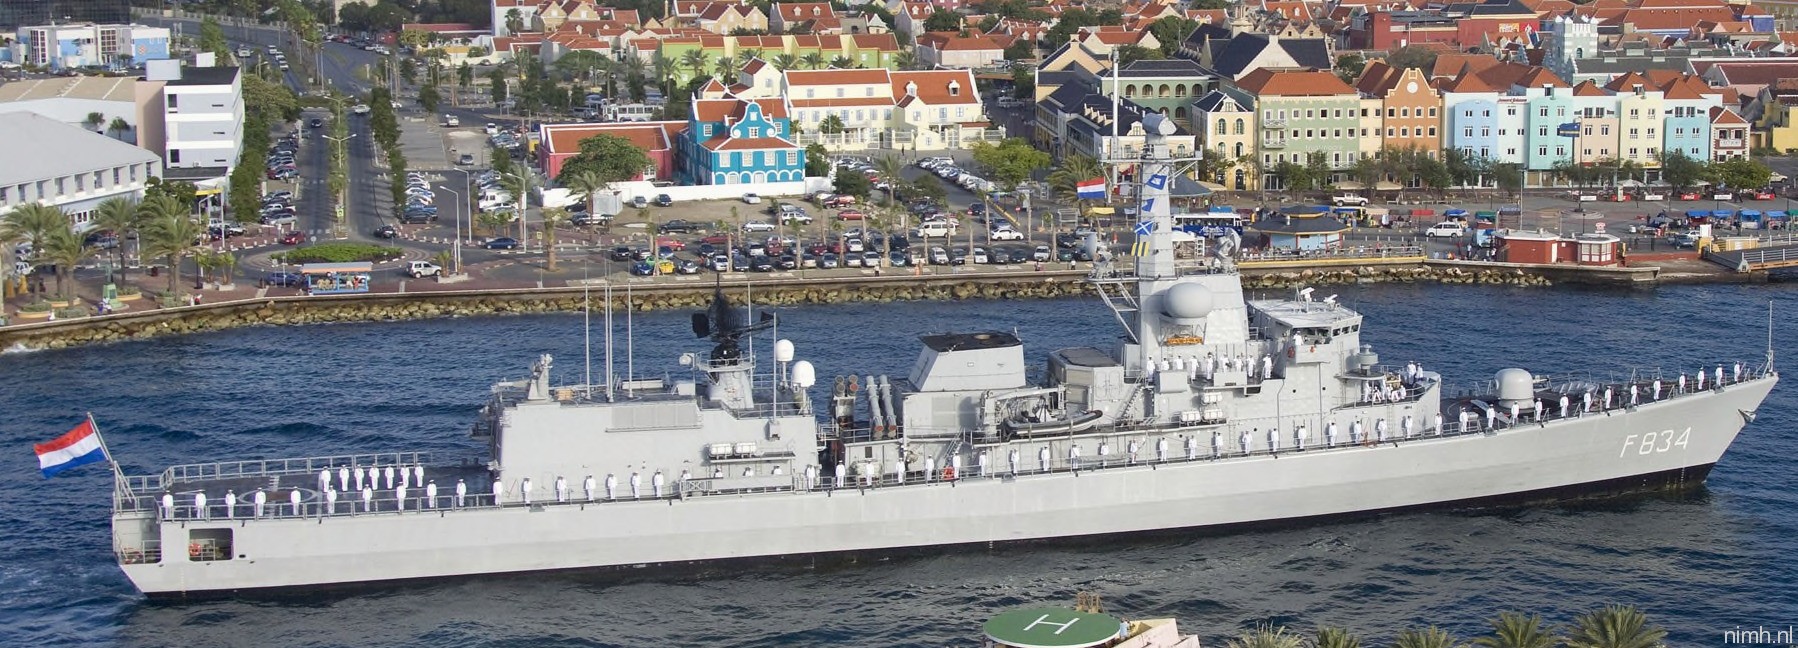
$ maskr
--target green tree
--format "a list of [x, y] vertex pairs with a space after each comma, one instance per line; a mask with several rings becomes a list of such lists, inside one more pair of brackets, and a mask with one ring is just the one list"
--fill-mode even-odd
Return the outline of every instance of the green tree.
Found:
[[567, 210], [559, 207], [551, 207], [540, 210], [540, 215], [543, 239], [542, 243], [546, 254], [546, 261], [545, 270], [549, 272], [558, 271], [555, 245], [556, 241], [556, 229], [565, 226], [569, 223], [570, 215]]
[[801, 56], [800, 61], [807, 69], [814, 70], [822, 69], [827, 61], [820, 52], [812, 51]]
[[1314, 180], [1305, 166], [1289, 161], [1283, 161], [1276, 164], [1272, 170], [1272, 174], [1287, 191], [1301, 193], [1312, 189]]
[[1303, 637], [1282, 626], [1262, 625], [1251, 631], [1246, 631], [1225, 643], [1226, 648], [1303, 648]]
[[1449, 633], [1435, 626], [1431, 626], [1425, 630], [1410, 629], [1402, 630], [1394, 642], [1394, 648], [1458, 648], [1462, 645]]
[[872, 190], [872, 185], [864, 174], [855, 172], [844, 172], [836, 174], [834, 186], [835, 193], [855, 196], [864, 200]]
[[1120, 65], [1126, 66], [1139, 60], [1165, 58], [1158, 49], [1151, 49], [1136, 45], [1119, 45], [1114, 50]]
[[524, 31], [524, 20], [521, 11], [516, 8], [511, 8], [505, 15], [504, 22], [508, 32], [514, 34]]
[[1035, 70], [1033, 66], [1021, 65], [1014, 65], [1011, 74], [1013, 85], [1012, 97], [1034, 101], [1035, 95]]
[[597, 206], [594, 199], [599, 193], [608, 189], [610, 182], [600, 175], [597, 171], [590, 169], [583, 169], [571, 174], [564, 172], [558, 175], [558, 182], [582, 199], [588, 205], [588, 213], [597, 215]]
[[818, 129], [820, 133], [829, 134], [838, 134], [843, 133], [846, 129], [845, 125], [837, 115], [833, 113], [825, 117], [819, 124]]
[[161, 257], [167, 259], [169, 272], [169, 293], [181, 295], [178, 278], [181, 261], [192, 253], [205, 232], [204, 226], [190, 215], [191, 207], [168, 195], [157, 195], [145, 199], [140, 205], [146, 218], [143, 232], [140, 236], [141, 254], [146, 257]]
[[1003, 53], [1003, 58], [1009, 61], [1017, 61], [1032, 60], [1036, 58], [1034, 42], [1023, 38], [1019, 38], [1006, 47]]
[[261, 201], [261, 177], [252, 160], [247, 159], [240, 162], [232, 171], [229, 178], [230, 186], [228, 197], [228, 203], [233, 220], [246, 223], [257, 217]]
[[1386, 63], [1394, 68], [1407, 69], [1419, 69], [1427, 71], [1432, 68], [1437, 56], [1437, 50], [1417, 45], [1407, 45], [1393, 51], [1387, 56]]
[[1337, 76], [1346, 83], [1353, 84], [1363, 73], [1366, 63], [1365, 59], [1358, 53], [1340, 54], [1335, 61], [1335, 69]]
[[709, 54], [703, 50], [693, 49], [685, 52], [679, 57], [680, 65], [690, 70], [691, 74], [688, 80], [695, 80], [704, 75], [709, 59]]
[[199, 51], [214, 53], [221, 64], [228, 59], [229, 50], [226, 37], [219, 23], [211, 17], [207, 17], [201, 22], [198, 46]]
[[1473, 645], [1482, 648], [1554, 648], [1561, 640], [1549, 629], [1544, 627], [1541, 617], [1537, 615], [1526, 615], [1515, 612], [1502, 612], [1499, 616], [1488, 620], [1492, 628], [1492, 634], [1474, 639]]
[[1361, 648], [1360, 640], [1345, 629], [1332, 627], [1324, 627], [1319, 629], [1315, 638], [1311, 644], [1311, 648]]
[[632, 180], [642, 174], [652, 163], [647, 154], [626, 139], [608, 134], [600, 134], [581, 140], [577, 154], [565, 162], [558, 175], [558, 180], [585, 171], [592, 171], [608, 184]]
[[114, 137], [119, 137], [124, 133], [129, 132], [132, 128], [130, 124], [121, 117], [114, 117], [111, 121], [107, 128], [107, 133]]
[[57, 207], [36, 203], [28, 203], [15, 208], [6, 214], [0, 221], [0, 237], [9, 242], [30, 241], [36, 248], [54, 230], [72, 226], [68, 216]]
[[487, 74], [490, 82], [490, 95], [493, 101], [496, 105], [501, 104], [506, 101], [508, 96], [507, 79], [505, 74], [501, 68], [495, 68]]
[[1033, 172], [1049, 167], [1052, 159], [1048, 153], [1037, 149], [1021, 138], [1009, 138], [997, 145], [986, 142], [975, 142], [971, 148], [974, 160], [987, 169], [990, 178], [1008, 191], [1014, 190], [1019, 183], [1029, 178]]
[[1721, 184], [1730, 189], [1753, 189], [1767, 186], [1771, 177], [1771, 170], [1760, 162], [1747, 158], [1738, 158], [1711, 163], [1712, 173]]
[[777, 69], [783, 71], [794, 69], [798, 62], [798, 58], [791, 54], [784, 53], [774, 56], [770, 63]]
[[84, 122], [90, 130], [100, 131], [102, 125], [106, 123], [106, 117], [103, 113], [97, 112], [89, 112], [84, 121]]
[[962, 27], [964, 17], [958, 11], [940, 9], [933, 12], [925, 21], [925, 30], [931, 32], [959, 31]]
[[135, 200], [124, 197], [114, 197], [101, 202], [96, 208], [92, 225], [96, 230], [112, 232], [122, 244], [112, 248], [117, 260], [115, 267], [118, 282], [123, 282], [126, 276], [125, 247], [122, 242], [136, 234], [142, 229], [143, 217]]
[[735, 82], [737, 73], [739, 66], [736, 58], [731, 56], [726, 55], [718, 58], [713, 64], [713, 76], [722, 83], [729, 84]]
[[1160, 44], [1159, 48], [1164, 58], [1174, 56], [1181, 42], [1199, 26], [1198, 22], [1181, 16], [1166, 16], [1150, 24], [1149, 30]]
[[75, 268], [90, 254], [91, 250], [85, 243], [83, 235], [74, 231], [71, 223], [65, 218], [61, 226], [45, 232], [44, 238], [36, 243], [35, 252], [37, 261], [55, 266], [56, 292], [64, 301], [74, 298], [69, 289], [74, 282], [69, 281]]
[[402, 58], [399, 64], [399, 70], [401, 78], [408, 84], [416, 84], [418, 69], [415, 60], [411, 58]]
[[1095, 159], [1086, 155], [1075, 154], [1064, 159], [1049, 175], [1047, 180], [1056, 198], [1074, 205], [1080, 213], [1084, 213], [1095, 202], [1078, 196], [1077, 183], [1105, 176], [1104, 167]]
[[456, 73], [459, 87], [466, 88], [473, 85], [473, 67], [465, 61], [458, 66]]
[[1659, 155], [1663, 180], [1677, 191], [1693, 186], [1703, 177], [1705, 169], [1703, 163], [1688, 156], [1677, 150], [1667, 150]]
[[1510, 162], [1503, 162], [1492, 165], [1492, 175], [1497, 186], [1506, 193], [1516, 195], [1524, 186], [1524, 168], [1520, 163]]
[[198, 188], [194, 183], [185, 181], [166, 181], [158, 177], [152, 176], [146, 180], [146, 199], [158, 195], [165, 195], [174, 199], [191, 210], [197, 199]]
[[1579, 615], [1567, 630], [1562, 644], [1568, 648], [1659, 648], [1666, 635], [1666, 630], [1649, 624], [1644, 614], [1632, 607], [1612, 605], [1603, 609]]
[[437, 87], [435, 84], [428, 84], [420, 88], [418, 95], [418, 102], [427, 112], [434, 113], [438, 110], [441, 100], [441, 96]]
[[831, 165], [828, 151], [821, 143], [814, 143], [808, 145], [805, 150], [806, 162], [806, 177], [828, 177]]
[[1305, 165], [1307, 175], [1310, 180], [1310, 189], [1325, 188], [1330, 182], [1332, 170], [1324, 153], [1315, 151], [1307, 154]]

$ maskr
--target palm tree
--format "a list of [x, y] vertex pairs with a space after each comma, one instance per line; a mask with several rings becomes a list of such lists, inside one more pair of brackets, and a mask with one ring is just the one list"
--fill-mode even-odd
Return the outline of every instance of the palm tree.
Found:
[[56, 293], [65, 301], [72, 298], [71, 291], [67, 289], [73, 282], [69, 281], [75, 268], [91, 251], [84, 241], [83, 235], [74, 231], [71, 225], [66, 220], [60, 228], [49, 230], [39, 244], [37, 250], [38, 259], [54, 265], [56, 276]]
[[680, 60], [681, 65], [691, 70], [692, 76], [688, 80], [689, 82], [697, 78], [703, 74], [710, 56], [703, 50], [689, 50], [681, 55]]
[[528, 248], [528, 234], [526, 214], [530, 189], [536, 186], [534, 173], [530, 169], [526, 168], [514, 173], [503, 175], [500, 180], [503, 187], [512, 194], [518, 207], [517, 216], [519, 227], [518, 239]]
[[726, 55], [719, 58], [714, 62], [713, 66], [714, 78], [723, 84], [728, 85], [736, 81], [736, 73], [738, 69], [738, 63], [734, 57]]
[[561, 183], [574, 194], [581, 197], [587, 204], [589, 213], [595, 213], [597, 208], [594, 199], [598, 193], [607, 189], [610, 185], [595, 171], [588, 169], [579, 171], [568, 177], [560, 179]]
[[97, 206], [93, 222], [95, 229], [103, 231], [110, 231], [121, 243], [113, 248], [118, 260], [117, 267], [118, 277], [117, 282], [122, 283], [125, 277], [124, 246], [122, 242], [140, 229], [143, 219], [136, 200], [123, 197], [114, 197], [104, 201]]
[[1077, 154], [1064, 159], [1057, 169], [1050, 173], [1047, 179], [1057, 198], [1075, 205], [1082, 214], [1091, 201], [1078, 197], [1077, 183], [1104, 176], [1104, 168], [1095, 158]]
[[655, 78], [662, 80], [664, 93], [669, 93], [673, 88], [669, 85], [675, 77], [680, 63], [675, 60], [663, 57], [659, 51], [655, 55], [651, 65]]
[[1246, 631], [1237, 637], [1229, 640], [1225, 644], [1227, 648], [1302, 648], [1304, 638], [1282, 626], [1261, 625], [1252, 631]]
[[1425, 630], [1408, 629], [1400, 632], [1394, 643], [1394, 648], [1458, 648], [1463, 645], [1458, 643], [1453, 636], [1437, 627], [1431, 626]]
[[1543, 627], [1541, 617], [1537, 615], [1526, 615], [1516, 612], [1502, 612], [1498, 617], [1488, 620], [1493, 630], [1491, 635], [1476, 638], [1472, 644], [1481, 648], [1553, 648], [1559, 640], [1552, 631]]
[[177, 199], [163, 194], [146, 199], [140, 206], [147, 219], [140, 235], [140, 249], [143, 256], [168, 258], [170, 293], [180, 295], [178, 279], [180, 262], [194, 250], [205, 232], [203, 225], [189, 215], [190, 210]]
[[904, 165], [896, 156], [889, 154], [875, 159], [875, 168], [881, 178], [887, 181], [888, 185], [889, 206], [896, 204], [896, 192], [899, 185], [903, 180], [902, 172]]
[[89, 128], [98, 132], [101, 126], [106, 123], [106, 118], [104, 114], [99, 112], [90, 112], [86, 117], [85, 122]]
[[1316, 637], [1311, 643], [1311, 648], [1360, 648], [1361, 644], [1360, 640], [1345, 629], [1332, 627], [1324, 627], [1319, 629]]
[[546, 253], [546, 270], [554, 273], [557, 269], [557, 260], [555, 246], [556, 238], [556, 228], [567, 225], [569, 221], [569, 213], [565, 208], [551, 208], [541, 209], [540, 216], [542, 221], [543, 243]]
[[850, 59], [848, 57], [839, 55], [831, 59], [829, 63], [830, 67], [838, 69], [850, 69], [855, 67], [854, 62]]
[[49, 232], [70, 227], [71, 223], [66, 214], [56, 207], [34, 203], [19, 206], [0, 220], [0, 237], [12, 242], [29, 241], [37, 248]]
[[132, 130], [130, 125], [123, 117], [114, 117], [111, 121], [107, 129], [108, 134], [118, 138], [121, 134]]
[[899, 70], [908, 70], [913, 68], [917, 64], [917, 59], [913, 50], [904, 50], [895, 55], [894, 61], [895, 65]]
[[1662, 645], [1661, 641], [1666, 635], [1666, 630], [1648, 624], [1645, 615], [1632, 607], [1612, 605], [1604, 609], [1580, 615], [1567, 630], [1564, 645], [1568, 648], [1655, 648]]
[[800, 58], [800, 62], [804, 64], [809, 70], [817, 70], [824, 67], [826, 60], [821, 53], [815, 51], [806, 53]]
[[794, 68], [798, 63], [798, 58], [791, 54], [783, 53], [775, 56], [771, 62], [775, 68], [783, 72]]

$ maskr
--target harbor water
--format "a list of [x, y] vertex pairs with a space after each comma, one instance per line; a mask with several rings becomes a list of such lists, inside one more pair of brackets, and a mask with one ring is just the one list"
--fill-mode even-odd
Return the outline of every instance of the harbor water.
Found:
[[[579, 383], [585, 370], [582, 315], [567, 314], [242, 330], [69, 350], [0, 354], [0, 435], [9, 449], [0, 458], [0, 646], [973, 646], [981, 621], [1024, 604], [1071, 603], [1076, 591], [1098, 592], [1111, 612], [1126, 617], [1171, 617], [1212, 643], [1266, 620], [1307, 629], [1323, 624], [1346, 626], [1382, 643], [1404, 627], [1438, 624], [1466, 638], [1502, 609], [1536, 612], [1557, 623], [1610, 602], [1636, 605], [1670, 630], [1670, 645], [1721, 645], [1725, 630], [1798, 625], [1798, 496], [1791, 478], [1798, 404], [1789, 385], [1776, 389], [1701, 490], [1692, 493], [1508, 510], [1390, 515], [1335, 524], [1231, 534], [996, 548], [899, 557], [817, 569], [779, 568], [670, 577], [575, 574], [481, 577], [277, 599], [147, 603], [120, 574], [109, 552], [108, 471], [96, 464], [44, 481], [29, 446], [66, 431], [90, 411], [128, 474], [201, 461], [421, 450], [451, 461], [480, 452], [466, 433], [492, 381], [522, 378], [540, 352], [556, 356], [555, 382]], [[1423, 285], [1320, 289], [1368, 315], [1363, 334], [1387, 363], [1419, 362], [1455, 383], [1474, 386], [1509, 365], [1549, 374], [1659, 368], [1670, 374], [1764, 357], [1768, 301], [1787, 323], [1798, 310], [1798, 285], [1679, 286], [1639, 292]], [[779, 337], [792, 339], [826, 386], [836, 374], [908, 374], [921, 332], [1016, 330], [1035, 365], [1058, 346], [1109, 345], [1119, 325], [1097, 299], [822, 306], [780, 310]], [[678, 353], [710, 348], [692, 337], [685, 313], [640, 313], [628, 324], [616, 315], [612, 371], [642, 377], [676, 376]], [[593, 313], [591, 372], [605, 373], [603, 315]], [[1776, 331], [1775, 346], [1798, 355], [1798, 330]]]

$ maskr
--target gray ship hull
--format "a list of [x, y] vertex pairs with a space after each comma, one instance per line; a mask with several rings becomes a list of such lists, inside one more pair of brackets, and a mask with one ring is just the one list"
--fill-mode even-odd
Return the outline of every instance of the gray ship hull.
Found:
[[[150, 596], [223, 594], [490, 574], [650, 566], [870, 552], [1190, 529], [1216, 529], [1317, 520], [1397, 510], [1550, 499], [1590, 493], [1700, 484], [1777, 382], [1771, 375], [1669, 400], [1479, 434], [1418, 438], [1372, 445], [1187, 461], [1150, 462], [1031, 474], [962, 475], [960, 480], [867, 488], [805, 490], [600, 503], [494, 507], [280, 519], [147, 522], [163, 547], [185, 547], [195, 531], [231, 529], [235, 545], [233, 559], [194, 561], [167, 551], [159, 561], [121, 565], [133, 584]], [[121, 513], [113, 519], [116, 527], [147, 524], [140, 513]]]

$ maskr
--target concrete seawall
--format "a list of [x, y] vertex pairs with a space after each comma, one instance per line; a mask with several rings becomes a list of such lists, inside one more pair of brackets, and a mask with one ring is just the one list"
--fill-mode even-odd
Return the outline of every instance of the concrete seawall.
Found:
[[[122, 313], [107, 316], [0, 326], [0, 350], [49, 349], [247, 327], [385, 321], [500, 314], [579, 312], [590, 298], [593, 309], [604, 308], [602, 285], [590, 285], [591, 294], [584, 297], [582, 286], [480, 290], [272, 297]], [[1048, 270], [993, 273], [867, 276], [832, 278], [763, 278], [752, 281], [631, 282], [631, 306], [640, 311], [703, 308], [709, 301], [715, 285], [741, 297], [747, 285], [757, 304], [774, 306], [927, 300], [1058, 298], [1092, 294], [1084, 270]], [[1557, 281], [1525, 268], [1468, 267], [1414, 259], [1392, 259], [1383, 264], [1345, 265], [1321, 268], [1262, 263], [1243, 268], [1244, 290], [1272, 290], [1324, 285], [1434, 282], [1438, 283], [1545, 286]], [[613, 283], [614, 308], [625, 308], [624, 282]]]

